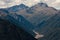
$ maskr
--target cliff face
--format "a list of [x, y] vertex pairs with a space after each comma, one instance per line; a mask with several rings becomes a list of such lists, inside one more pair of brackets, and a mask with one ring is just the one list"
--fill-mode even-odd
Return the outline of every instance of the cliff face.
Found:
[[25, 31], [21, 28], [17, 27], [16, 25], [9, 22], [10, 21], [0, 19], [0, 40], [36, 40], [33, 36]]

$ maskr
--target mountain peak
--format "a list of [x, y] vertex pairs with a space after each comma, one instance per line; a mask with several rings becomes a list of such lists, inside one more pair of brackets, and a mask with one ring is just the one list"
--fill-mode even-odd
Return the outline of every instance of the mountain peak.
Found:
[[29, 7], [23, 4], [21, 4], [17, 6], [19, 6], [19, 7], [23, 8], [27, 8]]
[[39, 6], [40, 7], [47, 7], [49, 6], [45, 3], [39, 3], [37, 4], [31, 7]]
[[15, 12], [22, 9], [26, 9], [29, 8], [29, 7], [23, 4], [19, 4], [21, 5], [12, 6], [14, 7], [7, 8], [7, 10]]
[[49, 6], [45, 3], [38, 3], [38, 5], [43, 7], [47, 7]]

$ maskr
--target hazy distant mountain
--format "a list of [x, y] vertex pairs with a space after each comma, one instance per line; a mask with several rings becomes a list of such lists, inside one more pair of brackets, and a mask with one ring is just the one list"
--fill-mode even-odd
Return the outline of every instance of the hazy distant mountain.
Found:
[[51, 16], [55, 15], [55, 13], [56, 15], [58, 11], [55, 9], [51, 7], [48, 7], [48, 5], [43, 3], [40, 3], [36, 4], [36, 5], [29, 8], [25, 10], [24, 9], [22, 10], [17, 11], [16, 13], [19, 15], [25, 16], [24, 17], [35, 25], [36, 25], [41, 22], [38, 22], [41, 20], [42, 21], [43, 18], [44, 20], [50, 17]]
[[[60, 29], [60, 13], [58, 12], [59, 11], [51, 7], [47, 6], [46, 4], [43, 3], [40, 4], [40, 3], [35, 5], [36, 5], [26, 10], [22, 10], [17, 12], [17, 14], [24, 16], [27, 20], [30, 21], [34, 26], [36, 26], [36, 27], [34, 27], [36, 31], [41, 34], [44, 34], [45, 37], [43, 38], [43, 40], [47, 40], [45, 38], [47, 38], [48, 40], [51, 40], [52, 39], [52, 40], [58, 39], [59, 40], [60, 38], [58, 36], [60, 32], [57, 32], [60, 31], [59, 29]], [[49, 36], [50, 33], [52, 37]], [[53, 37], [55, 35], [55, 37]], [[57, 36], [58, 38], [56, 38]], [[56, 30], [56, 33], [55, 33]], [[58, 33], [56, 34], [56, 33]], [[52, 34], [51, 33], [52, 33]], [[49, 37], [48, 37], [49, 36]], [[53, 38], [52, 38], [53, 37]], [[50, 39], [49, 39], [50, 38]]]
[[[60, 36], [57, 35], [60, 35], [60, 30], [59, 29], [60, 29], [60, 11], [59, 11], [53, 8], [53, 7], [49, 7], [47, 4], [44, 3], [39, 3], [31, 7], [28, 7], [23, 4], [17, 6], [14, 6], [6, 9], [4, 10], [8, 10], [9, 13], [9, 16], [8, 17], [10, 17], [10, 18], [6, 18], [13, 22], [13, 23], [16, 23], [16, 25], [18, 25], [21, 24], [23, 27], [22, 28], [24, 28], [26, 31], [28, 31], [30, 34], [34, 30], [40, 34], [43, 34], [44, 36], [43, 39], [41, 39], [41, 40], [55, 40], [55, 39], [58, 39], [59, 40], [60, 38], [59, 38]], [[22, 18], [22, 21], [20, 19]], [[53, 37], [55, 35], [55, 37]], [[3, 11], [2, 11], [3, 14]], [[19, 20], [20, 20], [20, 21]], [[26, 28], [26, 29], [25, 28]], [[58, 38], [57, 38], [58, 37]], [[39, 40], [40, 40], [40, 39]]]

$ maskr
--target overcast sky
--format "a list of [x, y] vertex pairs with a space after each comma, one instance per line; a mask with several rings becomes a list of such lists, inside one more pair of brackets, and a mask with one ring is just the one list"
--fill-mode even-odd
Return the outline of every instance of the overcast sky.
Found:
[[40, 2], [43, 2], [48, 4], [48, 5], [57, 9], [60, 9], [60, 0], [0, 0], [0, 8], [4, 8], [9, 7], [16, 5], [18, 5], [22, 3], [30, 7]]

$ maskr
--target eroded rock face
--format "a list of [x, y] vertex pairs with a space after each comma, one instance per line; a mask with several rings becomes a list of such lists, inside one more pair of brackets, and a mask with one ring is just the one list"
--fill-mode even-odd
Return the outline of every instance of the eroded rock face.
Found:
[[22, 29], [18, 27], [16, 27], [16, 25], [10, 23], [9, 21], [0, 19], [0, 40], [36, 40], [34, 37]]

